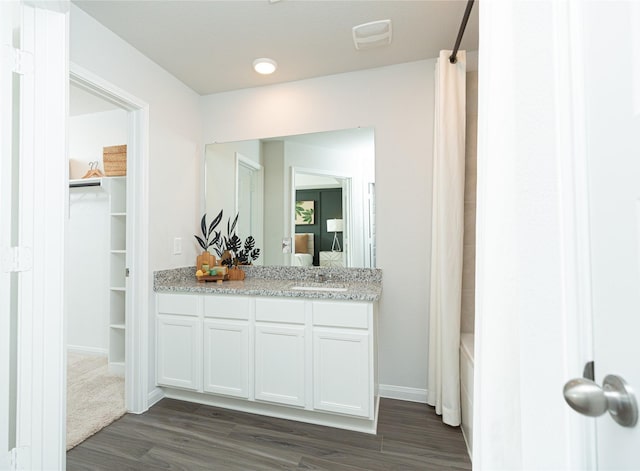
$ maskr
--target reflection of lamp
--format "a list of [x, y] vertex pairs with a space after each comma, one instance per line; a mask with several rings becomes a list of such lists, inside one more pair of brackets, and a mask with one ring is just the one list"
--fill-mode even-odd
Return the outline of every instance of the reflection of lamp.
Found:
[[342, 251], [337, 237], [337, 232], [343, 232], [343, 219], [327, 219], [327, 232], [334, 232], [334, 237], [331, 251], [336, 251], [336, 244], [337, 246], [337, 252]]

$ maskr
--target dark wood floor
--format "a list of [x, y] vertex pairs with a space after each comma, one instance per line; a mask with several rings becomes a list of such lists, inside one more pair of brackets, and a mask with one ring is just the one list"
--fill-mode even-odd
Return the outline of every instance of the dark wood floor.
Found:
[[164, 399], [143, 415], [128, 414], [88, 439], [67, 453], [67, 470], [244, 470], [291, 470], [296, 469], [338, 471], [377, 470], [470, 470], [471, 466], [460, 429], [444, 425], [431, 408], [423, 404], [386, 399], [381, 400], [377, 436], [244, 413], [168, 399]]

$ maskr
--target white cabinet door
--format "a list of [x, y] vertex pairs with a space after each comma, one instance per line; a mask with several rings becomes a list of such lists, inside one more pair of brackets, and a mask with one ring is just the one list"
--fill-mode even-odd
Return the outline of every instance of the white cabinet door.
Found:
[[313, 376], [314, 392], [314, 409], [372, 418], [373, 414], [371, 399], [372, 395], [371, 386], [371, 363], [368, 332], [315, 328], [313, 338], [314, 372]]
[[258, 324], [255, 328], [255, 399], [290, 405], [301, 406], [305, 405], [304, 391], [305, 387], [305, 326], [268, 325]]
[[204, 323], [204, 391], [244, 398], [248, 398], [249, 378], [249, 329], [247, 321], [212, 320], [206, 319]]
[[168, 315], [157, 315], [157, 383], [161, 385], [178, 387], [193, 390], [199, 390], [201, 374], [201, 319], [193, 317]]

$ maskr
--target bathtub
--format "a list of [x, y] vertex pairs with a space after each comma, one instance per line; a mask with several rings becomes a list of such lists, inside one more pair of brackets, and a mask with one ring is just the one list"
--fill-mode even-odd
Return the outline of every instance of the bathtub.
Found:
[[461, 333], [460, 356], [460, 370], [461, 392], [461, 416], [462, 422], [461, 426], [464, 438], [467, 445], [469, 456], [472, 457], [473, 431], [473, 386], [474, 364], [474, 334], [470, 333]]

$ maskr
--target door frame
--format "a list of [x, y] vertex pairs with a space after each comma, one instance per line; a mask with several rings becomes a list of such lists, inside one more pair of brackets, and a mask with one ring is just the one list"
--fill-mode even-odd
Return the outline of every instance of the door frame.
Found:
[[76, 64], [70, 62], [69, 71], [69, 81], [75, 85], [127, 111], [128, 115], [127, 134], [128, 138], [127, 187], [127, 239], [129, 271], [130, 271], [127, 295], [127, 314], [125, 322], [125, 405], [128, 412], [139, 413], [145, 412], [148, 408], [149, 346], [148, 342], [149, 330], [148, 314], [149, 308], [149, 288], [151, 284], [148, 259], [148, 246], [145, 242], [149, 239], [148, 219], [149, 209], [149, 104]]
[[[254, 185], [251, 195], [251, 202], [252, 208], [250, 219], [251, 230], [245, 236], [249, 235], [253, 236], [256, 242], [256, 247], [264, 247], [264, 167], [260, 164], [238, 152], [234, 152], [234, 156], [235, 166], [234, 170], [235, 186], [235, 197], [234, 206], [236, 215], [240, 213], [239, 203], [240, 199], [239, 183], [240, 177], [240, 169], [244, 168], [248, 170], [252, 173], [252, 182]], [[262, 260], [260, 259], [255, 265], [262, 265]]]
[[[480, 2], [480, 31], [479, 70], [476, 301], [474, 392], [473, 443], [473, 461], [475, 467], [493, 469], [597, 469], [595, 458], [595, 422], [574, 412], [563, 402], [562, 391], [565, 381], [582, 375], [583, 364], [592, 359], [589, 244], [584, 95], [582, 57], [581, 9], [579, 0], [549, 0], [538, 2]], [[549, 434], [548, 425], [553, 424], [553, 433]]]
[[[20, 60], [11, 62], [13, 43], [5, 37], [7, 23], [3, 22], [2, 77], [13, 76], [14, 63], [20, 76], [20, 108], [12, 115], [10, 105], [1, 110], [3, 135], [11, 136], [15, 130], [12, 123], [15, 115], [19, 122], [18, 150], [13, 148], [13, 143], [4, 142], [2, 148], [2, 180], [10, 179], [10, 197], [18, 199], [19, 208], [17, 218], [9, 217], [9, 227], [17, 230], [17, 240], [6, 240], [2, 231], [2, 254], [9, 254], [7, 242], [16, 249], [18, 267], [2, 265], [1, 287], [6, 289], [7, 272], [15, 272], [18, 285], [16, 297], [18, 321], [15, 356], [15, 403], [9, 406], [15, 410], [15, 442], [8, 442], [10, 469], [65, 469], [66, 407], [64, 389], [66, 376], [63, 287], [65, 206], [68, 190], [64, 185], [68, 165], [66, 155], [69, 2], [62, 0], [55, 2], [13, 0], [0, 8], [19, 9]], [[11, 169], [6, 162], [16, 150], [19, 154], [19, 168]], [[13, 87], [2, 79], [2, 92], [12, 94]], [[6, 450], [1, 450], [0, 463], [5, 464]], [[5, 208], [3, 197], [2, 220], [7, 223]], [[45, 283], [42, 267], [54, 268], [47, 270]]]

